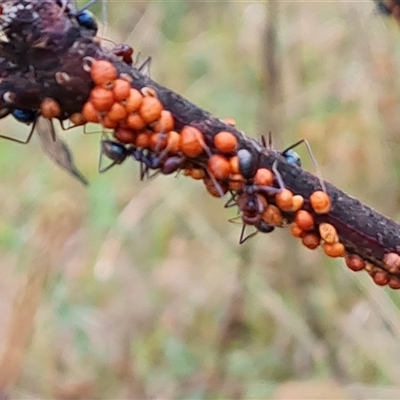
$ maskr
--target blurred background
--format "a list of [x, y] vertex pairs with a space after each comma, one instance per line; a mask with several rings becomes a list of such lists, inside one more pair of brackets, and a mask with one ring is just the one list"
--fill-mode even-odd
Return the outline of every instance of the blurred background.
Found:
[[[138, 165], [131, 159], [101, 175], [97, 170], [101, 133], [83, 134], [81, 130], [59, 131], [73, 151], [76, 163], [91, 182], [86, 189], [47, 159], [35, 137], [27, 146], [1, 140], [0, 149], [0, 389], [14, 398], [238, 399], [243, 398], [286, 399], [335, 399], [400, 398], [400, 329], [400, 293], [375, 286], [367, 274], [348, 272], [342, 260], [327, 259], [320, 250], [307, 250], [285, 230], [255, 237], [239, 247], [240, 226], [227, 222], [236, 212], [223, 208], [224, 201], [210, 197], [200, 183], [182, 177], [162, 177], [140, 182]], [[106, 18], [99, 3], [92, 9], [104, 22], [98, 36], [132, 45], [143, 57], [152, 56], [151, 77], [221, 118], [234, 117], [240, 130], [255, 138], [272, 130], [278, 150], [302, 138], [308, 138], [324, 178], [392, 219], [399, 220], [400, 142], [400, 31], [395, 22], [379, 16], [372, 1], [299, 2], [273, 1], [165, 2], [108, 0]], [[0, 121], [1, 134], [20, 137], [29, 133], [29, 128], [8, 119]], [[306, 151], [299, 149], [305, 168], [315, 173]]]

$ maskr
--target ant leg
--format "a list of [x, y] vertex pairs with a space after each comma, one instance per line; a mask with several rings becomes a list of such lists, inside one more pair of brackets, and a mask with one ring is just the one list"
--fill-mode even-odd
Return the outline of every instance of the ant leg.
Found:
[[249, 239], [255, 236], [258, 232], [259, 231], [256, 231], [250, 234], [245, 237], [244, 238], [245, 234], [246, 224], [243, 224], [240, 237], [239, 239], [239, 243], [240, 245], [242, 244]]
[[206, 168], [207, 173], [209, 176], [213, 184], [221, 198], [224, 197], [225, 193], [223, 191], [221, 186], [210, 171], [208, 170], [210, 169]]
[[[3, 135], [0, 135], [0, 139], [1, 138], [14, 142], [21, 144], [28, 144], [30, 141], [32, 137], [34, 131], [36, 127], [36, 120], [35, 120], [31, 129], [26, 139], [24, 140], [22, 140], [18, 139]], [[54, 136], [55, 134], [53, 130], [52, 135], [53, 140], [54, 140]]]

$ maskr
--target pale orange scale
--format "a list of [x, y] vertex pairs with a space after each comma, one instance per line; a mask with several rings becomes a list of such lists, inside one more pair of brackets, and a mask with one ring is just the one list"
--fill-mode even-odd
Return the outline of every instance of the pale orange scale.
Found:
[[345, 258], [345, 262], [348, 268], [355, 272], [363, 270], [366, 268], [366, 264], [364, 260], [360, 257], [357, 255], [346, 255]]
[[174, 120], [171, 112], [167, 110], [163, 110], [162, 109], [160, 118], [155, 122], [153, 123], [152, 127], [155, 132], [169, 132], [173, 130], [174, 128]]
[[399, 273], [400, 271], [400, 256], [396, 253], [390, 252], [392, 253], [387, 253], [384, 255], [382, 260], [385, 265], [387, 270], [392, 273]]
[[184, 176], [192, 176], [192, 168], [185, 168], [183, 171]]
[[150, 148], [155, 151], [157, 152], [166, 148], [167, 144], [167, 135], [162, 133], [154, 133], [150, 135]]
[[328, 223], [322, 222], [318, 227], [319, 232], [322, 240], [323, 240], [327, 243], [335, 243], [339, 241], [339, 237], [336, 228], [332, 225]]
[[218, 187], [217, 189], [210, 177], [206, 176], [205, 176], [203, 180], [203, 181], [205, 184], [207, 190], [212, 196], [217, 197], [221, 197], [221, 194], [224, 194], [228, 191], [228, 189], [225, 185], [218, 183], [220, 186], [219, 190]]
[[118, 74], [116, 67], [110, 62], [105, 60], [98, 60], [94, 61], [91, 67], [90, 74], [93, 81], [96, 85], [103, 85], [115, 80], [117, 78]]
[[214, 146], [220, 151], [224, 153], [232, 153], [237, 149], [238, 141], [236, 137], [233, 133], [225, 131], [221, 131], [214, 136], [213, 140], [214, 142]]
[[226, 117], [228, 118], [224, 118], [222, 121], [226, 124], [231, 126], [234, 127], [236, 126], [236, 122], [235, 119], [234, 119], [230, 117]]
[[264, 168], [259, 168], [254, 176], [254, 183], [261, 186], [270, 186], [272, 185], [274, 180], [274, 176], [272, 172], [268, 169]]
[[241, 190], [243, 187], [244, 183], [244, 179], [242, 175], [240, 174], [231, 174], [229, 178], [229, 189], [232, 190]]
[[149, 96], [145, 96], [139, 109], [139, 113], [143, 120], [148, 124], [153, 122], [157, 120], [161, 117], [161, 113], [163, 109], [163, 105], [162, 104], [157, 98]]
[[313, 233], [304, 233], [301, 238], [302, 240], [303, 245], [312, 250], [317, 248], [320, 244], [320, 240], [319, 236]]
[[112, 91], [110, 90], [105, 89], [101, 87], [96, 87], [91, 91], [90, 96], [90, 100], [97, 111], [109, 111], [114, 103], [114, 99]]
[[200, 168], [196, 168], [192, 169], [191, 175], [193, 179], [198, 180], [204, 179], [204, 178], [206, 175], [204, 170]]
[[89, 101], [85, 103], [82, 110], [82, 113], [85, 119], [89, 122], [95, 123], [99, 123], [99, 114], [98, 112], [91, 101]]
[[185, 126], [180, 132], [181, 138], [181, 150], [186, 156], [191, 157], [196, 157], [204, 151], [205, 145], [202, 132], [198, 129], [194, 127], [189, 126]]
[[115, 138], [122, 143], [135, 143], [135, 133], [130, 130], [119, 128], [115, 130], [114, 135]]
[[240, 173], [239, 166], [238, 156], [234, 156], [229, 159], [229, 162], [230, 160], [232, 174], [238, 174]]
[[311, 214], [308, 212], [304, 210], [300, 210], [296, 212], [295, 217], [295, 221], [299, 228], [305, 231], [312, 229], [314, 225], [314, 220]]
[[224, 157], [220, 155], [216, 154], [213, 154], [208, 160], [207, 164], [210, 172], [215, 178], [219, 180], [223, 180], [228, 178], [231, 172], [230, 165], [229, 161]]
[[132, 113], [138, 111], [142, 103], [143, 99], [143, 97], [141, 93], [137, 90], [133, 88], [130, 89], [129, 97], [125, 100], [124, 104], [127, 112]]
[[60, 116], [61, 112], [61, 108], [59, 104], [56, 100], [49, 98], [45, 98], [42, 102], [40, 106], [41, 113], [43, 117], [50, 119], [55, 118]]
[[150, 134], [147, 132], [140, 132], [136, 137], [135, 145], [138, 147], [143, 148], [149, 148], [150, 146]]
[[113, 129], [117, 127], [118, 123], [117, 121], [112, 120], [107, 116], [109, 115], [105, 115], [101, 120], [101, 124], [104, 128], [109, 129]]
[[85, 124], [88, 122], [83, 113], [74, 113], [69, 118], [73, 125], [78, 126], [80, 126]]
[[292, 224], [290, 228], [292, 235], [297, 238], [301, 238], [304, 232], [297, 224]]
[[288, 211], [295, 212], [299, 210], [303, 207], [304, 203], [304, 199], [303, 196], [299, 195], [294, 195], [292, 199], [292, 208]]
[[275, 226], [281, 226], [283, 222], [283, 218], [281, 212], [279, 208], [273, 205], [268, 205], [262, 215], [262, 218], [267, 224]]
[[119, 122], [125, 119], [127, 115], [127, 113], [125, 108], [121, 103], [117, 103], [117, 102], [113, 104], [110, 111], [109, 111], [107, 115], [110, 120], [114, 121]]
[[324, 243], [323, 245], [323, 249], [326, 255], [330, 257], [344, 257], [346, 252], [345, 247], [342, 243], [338, 242], [334, 243]]
[[115, 101], [120, 102], [126, 100], [127, 100], [130, 95], [131, 86], [130, 83], [123, 79], [117, 79], [114, 81], [113, 94]]
[[170, 153], [174, 154], [178, 154], [180, 152], [181, 144], [181, 135], [177, 132], [172, 130], [168, 132], [168, 142], [167, 146]]
[[127, 117], [126, 122], [129, 127], [130, 128], [134, 130], [141, 130], [145, 128], [146, 124], [139, 114], [137, 113], [130, 113]]
[[292, 209], [293, 205], [293, 194], [290, 190], [285, 188], [280, 192], [275, 195], [275, 201], [277, 206], [283, 211], [289, 211]]
[[330, 198], [328, 194], [322, 191], [315, 191], [310, 197], [310, 203], [315, 212], [319, 214], [324, 214], [329, 212], [331, 208], [331, 202]]

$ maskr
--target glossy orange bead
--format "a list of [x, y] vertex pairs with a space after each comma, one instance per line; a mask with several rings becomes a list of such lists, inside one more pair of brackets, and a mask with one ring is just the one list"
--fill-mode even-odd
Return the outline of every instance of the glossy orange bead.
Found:
[[372, 272], [370, 274], [375, 284], [379, 285], [380, 286], [384, 286], [388, 283], [390, 279], [388, 273], [385, 271], [381, 270], [378, 268], [374, 268]]
[[314, 220], [311, 214], [308, 212], [304, 210], [300, 210], [296, 212], [295, 217], [295, 221], [299, 228], [305, 231], [309, 230], [309, 229], [313, 228], [314, 224]]
[[328, 223], [322, 222], [318, 227], [319, 232], [322, 240], [323, 240], [327, 243], [335, 243], [339, 241], [339, 237], [336, 228], [332, 225]]
[[229, 178], [229, 189], [237, 191], [242, 189], [244, 184], [244, 179], [242, 175], [240, 174], [231, 174]]
[[115, 102], [112, 106], [110, 110], [107, 115], [110, 120], [119, 122], [125, 119], [127, 115], [127, 112], [124, 106], [120, 103]]
[[270, 186], [273, 184], [274, 180], [274, 176], [272, 172], [269, 169], [265, 168], [259, 168], [256, 172], [254, 176], [254, 183], [261, 186]]
[[303, 245], [310, 249], [315, 249], [319, 246], [320, 242], [320, 240], [319, 236], [313, 233], [304, 233], [301, 238], [302, 240]]
[[345, 262], [348, 268], [356, 272], [365, 269], [366, 265], [365, 261], [360, 257], [357, 255], [346, 255], [345, 258]]
[[229, 162], [230, 160], [232, 174], [239, 174], [240, 172], [239, 167], [239, 163], [238, 156], [234, 156], [229, 159]]
[[326, 243], [326, 241], [323, 245], [323, 249], [326, 255], [330, 256], [331, 257], [344, 257], [346, 252], [345, 248], [343, 244], [339, 242], [333, 243]]
[[281, 226], [283, 221], [282, 213], [281, 212], [279, 208], [275, 206], [270, 204], [265, 209], [262, 215], [262, 219], [268, 224], [274, 226]]
[[91, 91], [90, 98], [90, 99], [93, 105], [97, 111], [109, 111], [114, 103], [114, 99], [112, 91], [110, 90], [105, 89], [101, 87], [96, 87]]
[[288, 211], [295, 212], [299, 210], [303, 207], [304, 203], [304, 199], [303, 196], [299, 195], [294, 195], [292, 199], [292, 208]]
[[126, 122], [129, 127], [130, 128], [134, 130], [141, 130], [145, 128], [146, 124], [139, 114], [137, 113], [130, 113], [127, 117]]
[[204, 184], [205, 182], [206, 189], [212, 196], [217, 197], [221, 197], [221, 195], [226, 193], [228, 189], [227, 188], [224, 184], [220, 183], [217, 184], [219, 184], [219, 188], [217, 188], [212, 180], [209, 176], [205, 176], [203, 180]]
[[389, 279], [388, 286], [392, 289], [396, 290], [400, 289], [400, 279], [396, 277], [392, 276], [390, 276]]
[[385, 265], [387, 270], [392, 273], [399, 273], [400, 271], [400, 256], [396, 253], [390, 252], [392, 253], [387, 253], [384, 255], [382, 260]]
[[207, 164], [210, 172], [215, 178], [219, 180], [223, 180], [228, 178], [231, 172], [230, 165], [229, 161], [224, 157], [223, 156], [218, 154], [215, 154], [210, 157], [209, 158]]
[[155, 122], [153, 123], [152, 127], [155, 132], [168, 132], [173, 130], [174, 128], [174, 120], [171, 112], [167, 110], [163, 110], [162, 109], [160, 118]]
[[113, 94], [115, 101], [120, 102], [126, 100], [130, 95], [131, 86], [130, 83], [123, 79], [116, 79], [114, 82], [113, 90]]
[[185, 126], [180, 132], [181, 138], [181, 150], [186, 156], [191, 157], [196, 157], [201, 154], [204, 150], [205, 146], [203, 135], [200, 130], [194, 127], [189, 126]]
[[145, 122], [146, 124], [151, 123], [157, 120], [161, 117], [161, 113], [163, 109], [162, 103], [157, 99], [157, 98], [149, 96], [145, 96], [147, 97], [144, 97], [141, 105], [139, 109], [139, 113], [142, 118]]
[[61, 112], [61, 108], [59, 104], [56, 100], [49, 98], [45, 98], [42, 102], [40, 106], [41, 113], [43, 117], [50, 119], [55, 118], [60, 116]]
[[237, 150], [238, 141], [236, 137], [233, 133], [225, 131], [221, 131], [215, 135], [213, 139], [214, 145], [218, 150], [224, 153], [232, 153]]
[[119, 142], [124, 143], [134, 143], [135, 139], [135, 135], [134, 132], [131, 131], [126, 129], [119, 128], [115, 130], [114, 135], [114, 136]]
[[117, 127], [118, 123], [118, 122], [115, 121], [110, 119], [107, 114], [101, 119], [101, 124], [104, 128], [109, 129], [113, 129]]
[[150, 135], [150, 148], [156, 152], [158, 152], [166, 148], [167, 144], [167, 134], [163, 133], [154, 133]]
[[72, 123], [72, 124], [76, 126], [80, 126], [85, 124], [88, 122], [83, 113], [75, 113], [71, 115], [69, 119]]
[[140, 132], [136, 137], [135, 144], [137, 147], [144, 148], [149, 148], [150, 146], [150, 135], [152, 134], [145, 132]]
[[196, 180], [199, 180], [204, 179], [204, 178], [206, 175], [204, 170], [200, 168], [193, 168], [191, 174], [192, 178]]
[[99, 122], [99, 114], [98, 112], [91, 101], [89, 101], [85, 103], [82, 110], [82, 113], [84, 117], [88, 122], [97, 123]]
[[137, 90], [131, 87], [130, 92], [128, 97], [125, 101], [124, 104], [126, 109], [128, 113], [130, 113], [138, 111], [142, 103], [143, 99], [143, 97], [141, 93]]
[[310, 197], [310, 203], [315, 212], [319, 214], [324, 214], [329, 212], [331, 208], [331, 202], [330, 198], [328, 194], [322, 191], [315, 191]]
[[110, 62], [105, 60], [98, 60], [94, 61], [91, 67], [90, 74], [93, 81], [96, 85], [103, 85], [115, 80], [117, 78], [118, 74], [117, 70], [114, 65]]
[[294, 237], [298, 238], [302, 237], [302, 236], [304, 232], [301, 228], [297, 227], [299, 226], [295, 224], [292, 224], [290, 227], [291, 232]]
[[293, 193], [288, 189], [284, 188], [281, 192], [276, 194], [275, 197], [275, 201], [277, 206], [283, 211], [289, 211], [292, 209], [293, 205]]
[[170, 153], [174, 154], [178, 154], [180, 152], [181, 142], [181, 135], [177, 132], [172, 130], [168, 132], [168, 142], [167, 146]]

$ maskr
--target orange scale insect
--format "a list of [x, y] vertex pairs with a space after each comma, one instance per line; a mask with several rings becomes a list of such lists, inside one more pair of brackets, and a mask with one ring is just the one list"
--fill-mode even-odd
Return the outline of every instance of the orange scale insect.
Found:
[[146, 123], [138, 113], [131, 113], [127, 115], [126, 122], [129, 128], [139, 131], [145, 128], [146, 127]]
[[108, 113], [107, 116], [111, 121], [114, 121], [119, 122], [125, 119], [127, 115], [127, 112], [125, 108], [121, 103], [115, 102]]
[[88, 122], [83, 113], [75, 113], [71, 115], [69, 119], [74, 126], [80, 126], [85, 124]]
[[229, 189], [237, 191], [242, 189], [244, 185], [244, 179], [242, 175], [237, 173], [235, 174], [231, 174], [229, 178]]
[[168, 141], [167, 139], [167, 135], [163, 133], [152, 133], [150, 136], [150, 147], [153, 151], [158, 152], [165, 149], [167, 146]]
[[89, 122], [95, 123], [99, 123], [99, 114], [98, 112], [91, 101], [89, 101], [85, 103], [82, 110], [82, 113], [85, 119]]
[[282, 192], [276, 194], [275, 197], [275, 201], [277, 206], [283, 211], [290, 211], [293, 207], [293, 194], [289, 189], [285, 188], [280, 191]]
[[346, 255], [345, 258], [345, 262], [348, 268], [355, 272], [363, 270], [366, 268], [366, 264], [364, 260], [360, 257], [357, 255], [354, 254], [350, 255]]
[[320, 244], [320, 240], [319, 236], [314, 233], [304, 233], [301, 238], [302, 240], [303, 245], [312, 250], [317, 248]]
[[167, 147], [170, 153], [174, 154], [178, 154], [180, 152], [181, 142], [181, 135], [177, 132], [172, 130], [168, 132], [167, 140], [168, 142]]
[[205, 148], [205, 144], [202, 132], [198, 129], [194, 127], [189, 126], [185, 126], [180, 132], [181, 138], [181, 150], [186, 156], [194, 158], [203, 153]]
[[213, 139], [214, 145], [217, 149], [223, 153], [232, 153], [236, 151], [237, 149], [238, 144], [238, 140], [234, 134], [230, 132], [226, 131], [221, 131], [215, 135]]
[[298, 225], [294, 223], [294, 224], [291, 225], [290, 229], [293, 236], [297, 238], [301, 238], [304, 232]]
[[304, 203], [304, 199], [303, 196], [299, 195], [294, 195], [292, 199], [292, 208], [288, 211], [295, 212], [299, 210], [303, 207]]
[[50, 119], [59, 117], [61, 113], [61, 108], [58, 102], [55, 100], [51, 98], [45, 98], [42, 102], [40, 106], [41, 113], [43, 117]]
[[399, 273], [400, 271], [400, 256], [396, 253], [386, 253], [383, 257], [382, 261], [385, 265], [387, 269], [390, 273]]
[[128, 97], [124, 102], [125, 108], [128, 113], [132, 113], [138, 111], [143, 101], [143, 95], [137, 90], [131, 87], [130, 92]]
[[223, 180], [228, 178], [231, 172], [230, 165], [229, 161], [224, 157], [223, 156], [218, 154], [213, 154], [215, 155], [210, 156], [207, 162], [208, 168], [210, 172], [215, 178], [219, 180]]
[[228, 189], [226, 185], [220, 182], [216, 182], [219, 186], [219, 188], [216, 187], [213, 181], [209, 176], [204, 176], [203, 181], [206, 187], [206, 189], [212, 196], [220, 198], [220, 197], [228, 191]]
[[149, 96], [145, 96], [139, 109], [139, 113], [142, 118], [145, 122], [147, 124], [154, 122], [160, 118], [163, 107], [162, 103], [155, 97]]
[[146, 149], [150, 148], [150, 140], [151, 134], [148, 132], [141, 132], [137, 134], [135, 142], [136, 147], [138, 147]]
[[109, 129], [114, 129], [117, 127], [118, 123], [117, 121], [112, 120], [107, 116], [109, 115], [104, 115], [101, 120], [101, 124], [104, 128]]
[[163, 110], [162, 109], [160, 118], [155, 122], [152, 125], [152, 129], [156, 132], [169, 132], [173, 130], [174, 128], [174, 119], [171, 112], [167, 110]]
[[274, 176], [272, 172], [268, 169], [264, 168], [259, 168], [256, 172], [254, 176], [254, 183], [261, 186], [272, 186], [272, 185], [274, 181]]
[[308, 212], [304, 210], [300, 210], [296, 212], [295, 217], [295, 221], [299, 228], [305, 231], [312, 229], [314, 225], [314, 220], [311, 214]]
[[263, 221], [267, 223], [268, 225], [277, 226], [281, 226], [283, 222], [283, 218], [281, 212], [279, 208], [273, 205], [268, 205], [265, 209], [262, 215], [262, 217]]
[[95, 84], [100, 86], [105, 85], [117, 79], [118, 73], [116, 68], [111, 62], [104, 60], [95, 60], [91, 66], [90, 73], [92, 79]]
[[387, 272], [379, 269], [380, 268], [374, 268], [370, 273], [371, 276], [375, 284], [376, 284], [380, 286], [384, 286], [388, 284], [390, 280], [390, 278]]
[[323, 249], [326, 255], [330, 257], [344, 257], [346, 252], [345, 247], [342, 243], [338, 242], [334, 243], [324, 243], [323, 245]]
[[238, 156], [234, 156], [229, 159], [229, 162], [230, 160], [232, 174], [240, 174], [239, 164], [239, 160]]
[[332, 225], [328, 223], [322, 222], [318, 227], [319, 233], [321, 237], [321, 239], [330, 244], [336, 243], [339, 241], [339, 237], [336, 228]]
[[110, 90], [105, 89], [101, 87], [97, 87], [93, 88], [90, 94], [90, 100], [97, 111], [109, 111], [114, 103], [114, 99], [112, 91]]
[[114, 136], [119, 142], [124, 143], [135, 143], [135, 133], [130, 130], [121, 128], [119, 128], [115, 130], [113, 134]]
[[191, 171], [191, 175], [193, 179], [198, 180], [203, 180], [206, 175], [205, 171], [203, 169], [199, 168], [193, 168]]
[[325, 214], [329, 212], [331, 208], [331, 201], [329, 196], [326, 192], [322, 191], [315, 191], [310, 197], [310, 203], [315, 212], [319, 214]]
[[392, 289], [396, 290], [400, 289], [400, 279], [396, 277], [392, 276], [391, 275], [389, 279], [388, 286]]
[[120, 102], [126, 100], [127, 100], [130, 95], [131, 86], [129, 82], [123, 79], [117, 79], [114, 81], [114, 85], [112, 90], [115, 101]]

